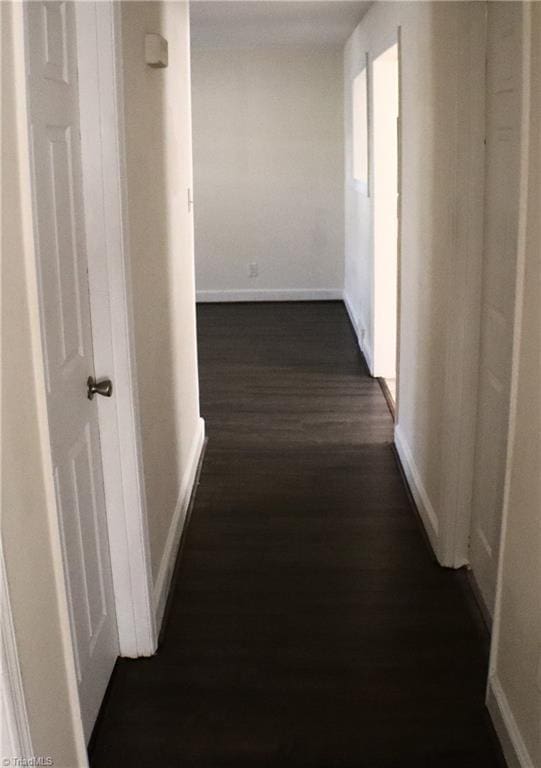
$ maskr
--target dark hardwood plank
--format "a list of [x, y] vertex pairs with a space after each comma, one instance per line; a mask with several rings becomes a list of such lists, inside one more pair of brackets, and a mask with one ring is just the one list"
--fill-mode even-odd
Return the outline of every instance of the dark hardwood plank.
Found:
[[197, 768], [272, 766], [278, 768], [491, 768], [504, 765], [483, 703], [487, 666], [487, 640], [463, 573], [440, 569], [427, 547], [395, 461], [392, 446], [392, 420], [378, 382], [370, 378], [360, 357], [342, 303], [203, 305], [198, 308], [201, 399], [209, 440], [196, 499], [178, 566], [167, 622], [158, 654], [149, 660], [119, 660], [93, 744], [93, 768], [125, 765]]

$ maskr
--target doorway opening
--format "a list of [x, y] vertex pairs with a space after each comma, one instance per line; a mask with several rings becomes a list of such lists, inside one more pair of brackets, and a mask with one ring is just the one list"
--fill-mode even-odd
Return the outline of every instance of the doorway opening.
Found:
[[399, 46], [397, 40], [373, 61], [373, 148], [374, 170], [373, 178], [374, 212], [374, 315], [373, 319], [374, 335], [374, 375], [382, 379], [383, 387], [394, 412], [397, 393], [398, 270], [399, 150]]

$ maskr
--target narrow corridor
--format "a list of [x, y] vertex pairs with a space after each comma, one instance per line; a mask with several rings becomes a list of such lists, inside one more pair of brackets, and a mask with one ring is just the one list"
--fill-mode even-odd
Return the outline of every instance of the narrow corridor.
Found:
[[490, 768], [503, 765], [484, 705], [488, 641], [464, 573], [439, 568], [424, 539], [397, 466], [392, 447], [392, 421], [378, 382], [367, 375], [342, 303], [199, 305], [198, 321], [202, 411], [209, 439], [194, 508], [185, 536], [159, 653], [149, 660], [119, 660], [96, 732], [91, 754], [94, 768], [133, 766], [140, 768], [255, 768], [260, 765], [275, 768]]

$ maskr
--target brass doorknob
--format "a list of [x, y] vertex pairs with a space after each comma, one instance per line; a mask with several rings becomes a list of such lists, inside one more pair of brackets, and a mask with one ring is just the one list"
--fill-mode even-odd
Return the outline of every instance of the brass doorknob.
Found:
[[113, 385], [111, 379], [103, 379], [97, 382], [91, 375], [87, 381], [87, 396], [90, 401], [94, 398], [94, 394], [98, 394], [107, 397], [112, 397]]

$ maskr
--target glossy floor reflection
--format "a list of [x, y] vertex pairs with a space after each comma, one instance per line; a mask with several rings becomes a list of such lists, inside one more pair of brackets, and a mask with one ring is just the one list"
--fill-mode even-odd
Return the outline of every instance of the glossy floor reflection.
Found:
[[487, 668], [487, 638], [463, 573], [439, 568], [427, 546], [396, 465], [392, 445], [392, 421], [379, 383], [367, 375], [342, 303], [201, 305], [198, 314], [202, 411], [209, 440], [194, 508], [179, 563], [163, 641], [157, 656], [147, 660], [119, 661], [91, 753], [94, 768], [126, 766], [172, 768], [271, 767], [282, 768], [490, 768], [503, 765], [483, 703]]

